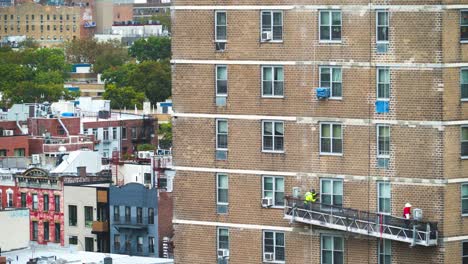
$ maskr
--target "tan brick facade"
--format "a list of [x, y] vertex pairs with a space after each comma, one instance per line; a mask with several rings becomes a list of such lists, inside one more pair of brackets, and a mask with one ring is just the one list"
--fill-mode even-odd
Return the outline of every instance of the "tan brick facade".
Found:
[[[461, 185], [468, 182], [468, 160], [461, 158], [461, 126], [468, 125], [468, 102], [461, 101], [460, 70], [468, 65], [468, 45], [460, 42], [460, 11], [468, 1], [370, 1], [374, 5], [369, 9], [369, 1], [354, 0], [350, 1], [267, 0], [261, 1], [175, 0], [172, 15], [174, 131], [174, 162], [177, 172], [174, 185], [175, 263], [217, 263], [217, 227], [229, 229], [229, 263], [270, 263], [263, 258], [264, 230], [284, 233], [284, 260], [275, 263], [324, 263], [321, 235], [343, 237], [343, 263], [379, 263], [378, 238], [298, 223], [285, 220], [283, 208], [262, 208], [263, 177], [274, 176], [284, 178], [284, 195], [292, 195], [293, 187], [300, 187], [302, 193], [311, 188], [321, 190], [321, 179], [338, 179], [343, 181], [343, 207], [374, 213], [378, 211], [378, 182], [388, 182], [391, 187], [391, 215], [401, 217], [405, 203], [410, 202], [414, 208], [422, 208], [424, 221], [438, 222], [438, 245], [430, 247], [419, 246], [411, 247], [407, 243], [391, 241], [391, 263], [462, 263], [462, 243], [468, 236], [467, 218], [462, 215]], [[320, 87], [320, 67], [335, 66], [341, 69], [342, 95], [340, 99], [318, 100], [315, 88]], [[320, 10], [341, 10], [341, 43], [325, 43], [319, 40], [319, 14]], [[284, 74], [284, 96], [273, 98], [262, 97], [262, 66], [283, 66]], [[262, 151], [262, 121], [279, 121], [284, 123], [284, 148], [279, 154]], [[282, 42], [261, 42], [261, 10], [277, 10], [282, 12]], [[322, 123], [341, 124], [343, 150], [340, 155], [324, 155], [320, 150]], [[381, 67], [390, 70], [389, 113], [376, 113], [378, 71]], [[382, 5], [389, 5], [389, 38], [387, 51], [382, 53], [376, 42], [376, 12]], [[377, 127], [380, 123], [390, 126], [390, 143], [387, 167], [378, 166], [377, 147]], [[215, 50], [215, 11], [225, 11], [227, 16], [227, 49], [222, 52]], [[228, 121], [227, 160], [216, 160], [216, 120]], [[217, 172], [228, 175], [228, 213], [217, 213]], [[216, 95], [216, 65], [227, 66], [227, 94], [225, 106], [218, 106]]]

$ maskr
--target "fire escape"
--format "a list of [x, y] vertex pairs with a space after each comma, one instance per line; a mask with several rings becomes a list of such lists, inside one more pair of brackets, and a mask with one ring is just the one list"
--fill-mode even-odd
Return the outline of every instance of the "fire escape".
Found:
[[286, 196], [285, 201], [284, 218], [291, 222], [297, 222], [363, 235], [403, 242], [410, 243], [411, 246], [419, 245], [426, 246], [436, 246], [438, 237], [437, 223], [426, 222], [414, 220], [409, 220], [384, 214], [373, 213], [347, 208], [322, 204], [320, 203], [304, 204], [304, 200]]

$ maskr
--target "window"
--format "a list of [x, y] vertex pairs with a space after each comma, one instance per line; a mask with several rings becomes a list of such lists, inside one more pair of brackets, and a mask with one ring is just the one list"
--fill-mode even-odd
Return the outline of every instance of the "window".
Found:
[[263, 146], [262, 150], [266, 152], [284, 152], [284, 123], [281, 121], [263, 121], [262, 132], [263, 140], [262, 144]]
[[335, 155], [341, 155], [343, 151], [342, 150], [343, 146], [342, 133], [342, 124], [326, 123], [321, 123], [320, 136], [320, 154]]
[[378, 264], [391, 264], [391, 241], [386, 239], [379, 239], [379, 244], [378, 253], [379, 259]]
[[461, 195], [462, 213], [464, 215], [468, 215], [468, 183], [466, 183], [461, 185]]
[[128, 207], [125, 207], [125, 221], [128, 223], [132, 222], [131, 221], [131, 211], [130, 207], [126, 206]]
[[462, 244], [462, 258], [463, 264], [466, 264], [468, 261], [468, 241], [463, 241]]
[[154, 224], [154, 216], [155, 218], [154, 212], [154, 208], [148, 208], [148, 224]]
[[78, 245], [78, 237], [76, 236], [70, 236], [69, 239], [69, 244], [72, 245]]
[[390, 126], [386, 125], [377, 125], [377, 138], [378, 142], [377, 147], [377, 157], [380, 158], [389, 158], [390, 156]]
[[228, 212], [228, 176], [225, 174], [217, 174], [217, 213], [224, 214]]
[[93, 137], [94, 135], [94, 140], [98, 140], [98, 130], [95, 128], [93, 128], [92, 131]]
[[112, 129], [112, 139], [116, 140], [117, 138], [117, 128], [115, 127], [113, 128]]
[[55, 212], [60, 212], [60, 196], [58, 195], [54, 195], [54, 202], [55, 208]]
[[319, 27], [320, 35], [320, 41], [335, 42], [340, 42], [341, 40], [342, 22], [342, 18], [341, 11], [331, 11], [327, 10], [325, 11], [320, 11], [320, 29]]
[[151, 173], [144, 173], [144, 182], [145, 186], [147, 184], [151, 184]]
[[282, 11], [261, 11], [261, 42], [268, 41], [283, 41], [283, 15]]
[[36, 221], [32, 221], [32, 240], [35, 241], [38, 239], [38, 222]]
[[460, 11], [460, 40], [463, 42], [468, 41], [468, 10], [464, 10]]
[[90, 237], [85, 237], [85, 251], [93, 252], [94, 250], [94, 238]]
[[344, 242], [343, 238], [338, 236], [322, 235], [321, 240], [321, 263], [324, 264], [340, 264], [344, 263]]
[[68, 207], [69, 211], [69, 225], [72, 226], [76, 226], [77, 224], [77, 206], [73, 205], [69, 205]]
[[127, 128], [125, 127], [121, 127], [121, 135], [122, 133], [121, 138], [124, 140], [128, 139], [127, 138]]
[[331, 205], [341, 207], [343, 202], [343, 184], [342, 180], [338, 179], [321, 179], [321, 185], [320, 200], [323, 205]]
[[47, 241], [48, 241], [50, 237], [49, 226], [49, 222], [43, 222], [44, 230], [44, 240]]
[[151, 253], [155, 253], [155, 247], [154, 249], [155, 242], [155, 238], [150, 236], [148, 238], [148, 252]]
[[141, 207], [137, 207], [137, 222], [138, 224], [142, 224], [143, 222], [143, 211]]
[[226, 42], [227, 38], [227, 16], [225, 11], [216, 11], [215, 14], [216, 17], [215, 22], [215, 41], [218, 42]]
[[221, 65], [223, 66], [220, 65], [216, 66], [216, 96], [227, 96], [227, 66]]
[[84, 215], [85, 221], [85, 227], [91, 228], [92, 227], [93, 217], [93, 207], [89, 206], [85, 206], [84, 209], [85, 217]]
[[227, 158], [228, 138], [228, 124], [227, 120], [221, 120], [217, 119], [216, 122], [216, 159], [219, 160], [226, 160]]
[[273, 199], [273, 205], [276, 206], [284, 206], [284, 178], [282, 177], [265, 176], [262, 178], [263, 182], [263, 196], [264, 198], [269, 197]]
[[7, 193], [7, 207], [13, 207], [13, 191], [10, 189], [8, 189], [6, 193]]
[[132, 139], [136, 139], [137, 137], [137, 128], [136, 127], [132, 127], [131, 130], [131, 135]]
[[331, 98], [338, 98], [338, 99], [342, 97], [342, 72], [341, 68], [333, 67], [320, 67], [320, 87], [326, 88], [330, 88], [330, 94]]
[[[285, 243], [284, 234], [283, 232], [265, 231], [263, 233], [263, 261], [266, 262], [270, 262], [270, 261], [266, 259], [271, 259], [271, 261], [285, 261]], [[267, 258], [266, 255], [271, 255], [271, 257]]]
[[[217, 250], [229, 250], [229, 230], [226, 228], [221, 228], [221, 227], [217, 229]], [[226, 263], [225, 259], [219, 256], [219, 253], [218, 256], [218, 264], [224, 264]]]
[[27, 194], [25, 193], [21, 193], [21, 207], [23, 208], [27, 207], [27, 202], [26, 204], [27, 199], [25, 198], [27, 198]]
[[114, 221], [116, 222], [120, 222], [120, 207], [116, 205], [113, 206], [114, 216]]
[[262, 66], [262, 97], [284, 97], [284, 74], [282, 66]]
[[382, 11], [382, 10], [376, 12], [376, 31], [377, 29], [376, 35], [376, 39], [377, 43], [384, 43], [388, 42], [389, 38], [388, 37], [389, 31], [388, 33], [389, 25], [389, 15], [388, 11]]
[[143, 252], [143, 237], [141, 236], [137, 236], [137, 252]]
[[109, 141], [109, 128], [103, 128], [103, 140], [107, 141], [108, 139]]
[[114, 250], [119, 251], [120, 251], [120, 234], [114, 234]]
[[25, 149], [23, 148], [16, 148], [18, 149], [14, 149], [14, 156], [21, 157], [25, 156]]
[[378, 198], [378, 212], [388, 214], [392, 213], [391, 212], [391, 186], [389, 182], [378, 182], [377, 185], [378, 190], [377, 194]]
[[5, 149], [0, 149], [0, 156], [4, 157], [7, 156], [7, 150]]
[[45, 211], [49, 211], [49, 196], [48, 194], [44, 194], [43, 197], [43, 206], [44, 206], [43, 210]]
[[461, 154], [462, 158], [468, 158], [468, 126], [462, 126], [461, 129]]
[[460, 77], [461, 95], [461, 100], [464, 101], [468, 101], [468, 69], [462, 69], [461, 72]]
[[378, 68], [377, 71], [377, 100], [389, 100], [390, 96], [390, 70], [387, 68]]
[[55, 223], [55, 242], [59, 243], [60, 241], [60, 236], [61, 232], [60, 223]]
[[32, 202], [33, 200], [32, 209], [34, 210], [38, 210], [38, 203], [39, 203], [38, 199], [38, 195], [36, 194], [32, 194]]

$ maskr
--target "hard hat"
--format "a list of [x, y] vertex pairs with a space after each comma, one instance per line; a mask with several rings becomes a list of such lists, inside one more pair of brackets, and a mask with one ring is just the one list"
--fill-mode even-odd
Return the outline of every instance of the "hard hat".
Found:
[[405, 207], [411, 207], [413, 206], [409, 203], [407, 203], [406, 202]]

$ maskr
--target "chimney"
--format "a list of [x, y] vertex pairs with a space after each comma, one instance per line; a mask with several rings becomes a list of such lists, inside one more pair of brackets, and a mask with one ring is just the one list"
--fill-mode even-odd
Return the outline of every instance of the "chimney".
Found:
[[80, 177], [86, 177], [87, 173], [86, 172], [86, 167], [84, 166], [79, 166], [81, 167], [77, 167], [77, 175]]

